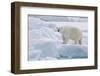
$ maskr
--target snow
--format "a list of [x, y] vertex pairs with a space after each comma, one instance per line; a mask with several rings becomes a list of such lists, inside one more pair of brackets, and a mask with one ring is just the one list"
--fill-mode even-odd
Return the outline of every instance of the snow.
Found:
[[34, 29], [38, 29], [46, 25], [46, 23], [38, 18], [34, 18], [30, 16], [29, 17], [28, 21], [29, 25], [29, 31]]
[[[84, 22], [69, 22], [71, 23], [67, 22], [48, 22], [44, 21], [39, 18], [31, 17], [30, 15], [29, 20], [29, 45], [27, 46], [29, 46], [28, 50], [29, 48], [28, 53], [28, 59], [29, 61], [36, 60], [51, 60], [64, 59], [68, 59], [83, 58], [87, 58], [88, 56], [88, 45], [87, 47], [88, 42], [88, 38], [87, 34], [88, 36], [87, 26], [87, 22], [83, 23]], [[72, 41], [68, 41], [70, 42], [67, 44], [62, 44], [63, 41], [61, 33], [60, 33], [56, 31], [56, 27], [63, 25], [66, 25], [67, 24], [69, 25], [70, 23], [70, 26], [75, 25], [75, 27], [77, 27], [81, 29], [83, 33], [82, 44], [83, 45], [78, 45], [77, 43], [77, 45], [72, 43]]]

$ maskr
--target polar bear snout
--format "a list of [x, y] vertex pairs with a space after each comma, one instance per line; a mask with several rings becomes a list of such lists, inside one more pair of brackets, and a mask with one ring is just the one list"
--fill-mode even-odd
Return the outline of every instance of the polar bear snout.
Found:
[[57, 29], [58, 32], [60, 32], [60, 29]]

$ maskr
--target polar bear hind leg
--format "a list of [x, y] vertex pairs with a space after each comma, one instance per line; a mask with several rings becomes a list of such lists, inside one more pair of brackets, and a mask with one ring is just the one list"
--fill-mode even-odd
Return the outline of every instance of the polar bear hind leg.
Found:
[[80, 46], [82, 44], [82, 40], [80, 38], [79, 42]]
[[80, 44], [81, 46], [82, 43], [81, 38], [80, 40], [75, 40], [75, 42], [74, 40], [75, 44]]

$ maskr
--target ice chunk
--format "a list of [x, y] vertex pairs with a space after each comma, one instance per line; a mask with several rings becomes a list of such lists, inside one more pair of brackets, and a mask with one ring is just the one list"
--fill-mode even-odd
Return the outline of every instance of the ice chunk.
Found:
[[40, 60], [41, 57], [40, 56], [42, 51], [40, 50], [38, 50], [34, 49], [34, 51], [30, 50], [28, 54], [28, 59], [29, 61], [36, 60]]
[[34, 52], [33, 53], [34, 56], [29, 56], [32, 58], [30, 59], [35, 59], [39, 60], [43, 59], [41, 60], [45, 59], [47, 60], [48, 59], [55, 59], [53, 58], [57, 59], [55, 58], [59, 57], [59, 53], [57, 49], [59, 44], [63, 43], [62, 42], [62, 38], [60, 33], [54, 31], [53, 29], [45, 27], [43, 27], [39, 29], [36, 29], [29, 31], [29, 52], [32, 51], [40, 50], [42, 51]]
[[[53, 57], [55, 58], [59, 56], [59, 52], [57, 50], [57, 46], [58, 44], [52, 41], [47, 41], [43, 40], [45, 41], [42, 40], [42, 42], [39, 41], [35, 42], [34, 46], [33, 44], [34, 49], [31, 51], [40, 50], [41, 50], [41, 54], [40, 55], [39, 54], [40, 58]], [[31, 48], [31, 47], [30, 46], [30, 48]], [[29, 50], [29, 52], [30, 52], [30, 51]]]
[[[87, 58], [88, 55], [86, 54], [88, 54], [87, 51], [83, 51], [85, 50], [78, 45], [68, 45], [66, 44], [62, 46], [59, 50], [60, 54], [60, 58], [69, 58], [67, 59], [76, 58]], [[87, 50], [87, 49], [86, 48], [86, 50]]]

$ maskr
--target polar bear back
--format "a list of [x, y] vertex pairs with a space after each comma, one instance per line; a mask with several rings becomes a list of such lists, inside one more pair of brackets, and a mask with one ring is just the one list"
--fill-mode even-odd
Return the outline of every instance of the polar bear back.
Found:
[[[69, 33], [69, 38], [71, 38], [72, 40], [76, 40], [76, 41], [81, 39], [82, 34], [81, 31], [79, 30], [79, 28], [76, 28], [76, 27], [69, 27], [69, 28], [67, 27], [69, 30], [67, 31]], [[65, 29], [66, 29], [66, 28]], [[65, 31], [66, 31], [66, 30]]]

